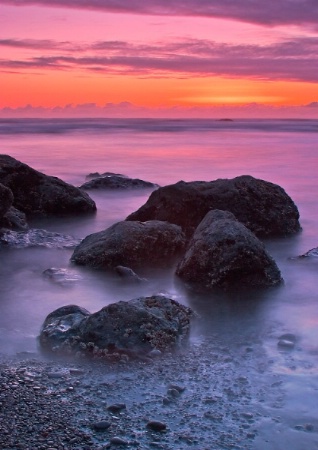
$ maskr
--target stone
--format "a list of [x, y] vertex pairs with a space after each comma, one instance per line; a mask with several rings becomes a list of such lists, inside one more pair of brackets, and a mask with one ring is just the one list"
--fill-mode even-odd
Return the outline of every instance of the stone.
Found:
[[13, 202], [13, 194], [11, 190], [7, 187], [0, 183], [0, 219], [1, 219], [11, 206]]
[[80, 189], [88, 190], [95, 189], [100, 189], [117, 190], [140, 189], [151, 189], [159, 187], [156, 184], [138, 179], [134, 179], [114, 174], [111, 174], [103, 176], [101, 175], [86, 182], [80, 186]]
[[107, 408], [107, 410], [114, 414], [118, 413], [123, 410], [126, 409], [126, 405], [123, 403], [118, 403], [110, 405]]
[[0, 220], [0, 226], [11, 230], [24, 231], [28, 230], [29, 226], [27, 222], [26, 215], [21, 211], [12, 206], [9, 209]]
[[39, 341], [41, 348], [46, 351], [60, 354], [67, 353], [75, 354], [79, 351], [86, 355], [100, 357], [107, 357], [112, 354], [127, 354], [131, 356], [146, 355], [154, 349], [162, 351], [174, 348], [184, 339], [188, 336], [190, 328], [190, 320], [193, 314], [192, 310], [167, 297], [159, 296], [142, 297], [126, 302], [122, 301], [111, 304], [92, 314], [82, 308], [72, 305], [59, 308], [51, 313], [45, 320], [40, 332]]
[[181, 226], [189, 239], [198, 225], [210, 210], [218, 209], [232, 212], [238, 220], [259, 237], [265, 237], [286, 236], [300, 231], [299, 214], [297, 207], [281, 186], [247, 175], [243, 175], [232, 179], [218, 179], [210, 182], [200, 181], [187, 182], [181, 181], [175, 184], [162, 187], [153, 192], [146, 203], [140, 208], [128, 216], [126, 220], [137, 220], [141, 221], [154, 220], [167, 221]]
[[91, 426], [95, 431], [102, 432], [106, 431], [111, 427], [111, 423], [108, 421], [104, 420], [102, 421], [96, 422], [91, 425]]
[[165, 431], [167, 427], [165, 423], [158, 421], [152, 420], [148, 422], [146, 426], [147, 428], [153, 431], [159, 431], [157, 432], [164, 431]]
[[170, 263], [174, 262], [181, 253], [185, 246], [185, 238], [184, 234], [179, 226], [159, 221], [137, 222], [131, 222], [123, 221], [115, 224], [103, 231], [87, 236], [74, 251], [71, 260], [77, 264], [98, 268], [114, 269], [118, 266], [123, 266], [128, 267], [134, 270], [145, 267], [165, 267]]
[[14, 197], [13, 206], [24, 213], [28, 216], [33, 215], [47, 216], [54, 215], [74, 215], [86, 213], [92, 213], [96, 211], [96, 206], [94, 201], [83, 191], [63, 181], [56, 177], [48, 176], [9, 156], [2, 154], [0, 157], [0, 182], [12, 191]]
[[120, 278], [128, 282], [137, 283], [147, 282], [148, 281], [144, 278], [139, 277], [133, 270], [127, 267], [123, 266], [119, 266], [115, 267], [115, 272], [117, 273]]
[[224, 289], [243, 287], [264, 287], [278, 285], [282, 280], [279, 270], [275, 262], [267, 252], [264, 245], [254, 234], [235, 218], [233, 214], [227, 211], [213, 210], [208, 213], [197, 228], [188, 246], [187, 251], [177, 267], [176, 274], [191, 287], [199, 291], [217, 287]]

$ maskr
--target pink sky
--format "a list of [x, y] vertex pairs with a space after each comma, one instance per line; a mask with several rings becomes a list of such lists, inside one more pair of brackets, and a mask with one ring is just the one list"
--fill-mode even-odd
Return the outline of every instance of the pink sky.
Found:
[[254, 0], [222, 0], [181, 1], [151, 0], [147, 2], [115, 0], [74, 1], [70, 0], [34, 1], [28, 0], [0, 1], [0, 81], [1, 85], [0, 116], [113, 116], [172, 116], [219, 117], [223, 116], [254, 117], [318, 117], [318, 3], [314, 0], [293, 0], [258, 2]]

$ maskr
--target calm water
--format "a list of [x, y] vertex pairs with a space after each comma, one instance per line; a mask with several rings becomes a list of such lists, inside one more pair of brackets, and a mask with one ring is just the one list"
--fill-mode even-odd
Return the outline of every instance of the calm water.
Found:
[[[249, 174], [281, 185], [293, 199], [299, 208], [303, 230], [298, 236], [265, 242], [281, 270], [285, 283], [279, 288], [235, 298], [199, 297], [187, 294], [175, 281], [171, 273], [158, 273], [155, 279], [145, 287], [125, 287], [117, 280], [84, 268], [77, 268], [70, 265], [71, 250], [38, 248], [18, 249], [1, 249], [0, 286], [0, 351], [7, 352], [36, 349], [36, 337], [46, 315], [54, 309], [65, 304], [74, 303], [94, 311], [111, 302], [157, 292], [166, 292], [197, 310], [204, 317], [194, 331], [194, 339], [217, 332], [228, 346], [234, 344], [239, 337], [249, 343], [260, 339], [272, 363], [272, 372], [288, 377], [287, 390], [289, 395], [285, 410], [288, 415], [295, 409], [301, 410], [308, 421], [317, 421], [318, 409], [313, 399], [318, 389], [318, 294], [317, 281], [318, 259], [296, 260], [290, 259], [318, 245], [318, 121], [238, 121], [228, 122], [200, 120], [131, 120], [5, 121], [0, 122], [1, 153], [6, 153], [47, 174], [57, 176], [75, 185], [82, 184], [87, 173], [110, 171], [144, 179], [163, 185], [183, 180], [210, 180]], [[98, 212], [95, 217], [76, 219], [50, 220], [34, 223], [35, 227], [72, 235], [79, 238], [103, 229], [115, 222], [123, 219], [147, 200], [150, 191], [116, 193], [90, 192], [97, 204]], [[43, 277], [43, 271], [52, 267], [71, 269], [78, 280], [65, 286]], [[299, 339], [295, 350], [287, 355], [277, 349], [278, 336], [286, 332], [294, 333]]]

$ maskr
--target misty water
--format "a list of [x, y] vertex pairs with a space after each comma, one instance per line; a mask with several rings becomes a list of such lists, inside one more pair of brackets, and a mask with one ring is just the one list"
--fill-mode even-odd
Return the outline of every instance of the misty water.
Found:
[[[295, 258], [318, 245], [318, 121], [310, 120], [259, 121], [237, 120], [232, 121], [199, 120], [111, 120], [0, 120], [1, 153], [8, 154], [49, 175], [53, 175], [77, 186], [83, 183], [87, 174], [94, 172], [114, 172], [164, 185], [179, 181], [210, 180], [247, 174], [281, 185], [292, 198], [299, 209], [302, 232], [290, 237], [265, 241], [266, 247], [277, 263], [284, 279], [284, 284], [277, 288], [248, 293], [199, 295], [187, 292], [174, 276], [172, 269], [148, 273], [149, 283], [131, 286], [123, 284], [120, 279], [106, 273], [72, 265], [70, 261], [72, 249], [61, 245], [36, 245], [20, 248], [2, 245], [0, 249], [0, 353], [12, 353], [26, 351], [37, 351], [37, 337], [43, 320], [50, 311], [67, 304], [77, 304], [93, 312], [110, 303], [156, 293], [163, 293], [193, 308], [201, 317], [193, 327], [190, 344], [197, 345], [200, 341], [217, 337], [218, 341], [235, 351], [238, 342], [250, 349], [256, 343], [261, 346], [270, 364], [269, 376], [282, 377], [284, 401], [277, 413], [289, 426], [282, 431], [276, 428], [275, 440], [283, 437], [283, 441], [275, 446], [255, 443], [251, 448], [286, 448], [303, 449], [318, 448], [318, 293], [317, 282], [318, 258]], [[101, 191], [88, 192], [97, 204], [97, 215], [84, 217], [32, 220], [31, 227], [71, 236], [76, 242], [91, 233], [99, 231], [122, 219], [146, 202], [151, 190], [117, 192]], [[292, 332], [297, 338], [295, 349], [288, 351], [277, 346], [280, 335]], [[50, 268], [67, 269], [69, 280], [53, 279], [42, 273]], [[258, 366], [262, 363], [260, 352], [251, 353], [250, 364]], [[294, 425], [313, 424], [313, 430], [295, 431]]]

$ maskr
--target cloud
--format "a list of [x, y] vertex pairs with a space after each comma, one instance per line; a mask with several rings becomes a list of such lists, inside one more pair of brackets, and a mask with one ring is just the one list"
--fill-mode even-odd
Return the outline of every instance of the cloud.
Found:
[[265, 2], [254, 0], [225, 0], [221, 1], [217, 0], [150, 0], [146, 1], [134, 0], [45, 0], [0, 0], [0, 4], [6, 4], [20, 6], [37, 5], [68, 8], [85, 9], [93, 9], [107, 12], [158, 15], [185, 16], [194, 16], [209, 17], [231, 19], [270, 26], [289, 24], [308, 24], [317, 27], [318, 19], [318, 5], [317, 0], [286, 0], [282, 1], [274, 0], [268, 0]]
[[[0, 70], [32, 70], [50, 69], [74, 71], [84, 71], [102, 73], [109, 75], [130, 75], [150, 77], [206, 77], [210, 76], [243, 77], [270, 80], [281, 80], [318, 82], [318, 37], [301, 38], [265, 46], [257, 45], [230, 45], [207, 40], [187, 39], [174, 42], [155, 42], [151, 44], [134, 44], [123, 41], [101, 41], [88, 45], [74, 45], [66, 43], [48, 41], [47, 45], [54, 49], [54, 53], [46, 52], [47, 56], [36, 55], [17, 59], [0, 59]], [[31, 44], [34, 49], [39, 50], [44, 45], [43, 41], [34, 41], [23, 41], [23, 45]], [[5, 42], [12, 41], [15, 45], [16, 40], [1, 40]], [[76, 52], [72, 52], [71, 48], [76, 48]]]

